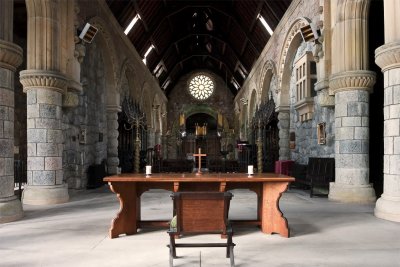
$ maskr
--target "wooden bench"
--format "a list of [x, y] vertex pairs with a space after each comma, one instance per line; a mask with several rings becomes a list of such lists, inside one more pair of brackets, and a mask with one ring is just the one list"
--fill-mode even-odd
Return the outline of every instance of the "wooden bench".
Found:
[[307, 170], [306, 180], [310, 182], [310, 197], [314, 197], [314, 187], [318, 186], [321, 187], [329, 187], [329, 183], [334, 181], [335, 177], [335, 162], [334, 158], [309, 158]]
[[[230, 259], [230, 265], [234, 267], [234, 258], [233, 249], [235, 245], [232, 240], [233, 232], [228, 220], [228, 216], [229, 206], [232, 195], [230, 192], [207, 192], [201, 191], [199, 192], [177, 192], [172, 195], [174, 206], [174, 210], [176, 221], [176, 225], [172, 225], [168, 233], [170, 237], [169, 250], [169, 259], [170, 267], [173, 267], [173, 259], [177, 258], [176, 252], [176, 248], [199, 247], [226, 247], [226, 257]], [[227, 237], [226, 242], [222, 243], [176, 243], [175, 236], [184, 235], [197, 235], [200, 234], [219, 234]]]

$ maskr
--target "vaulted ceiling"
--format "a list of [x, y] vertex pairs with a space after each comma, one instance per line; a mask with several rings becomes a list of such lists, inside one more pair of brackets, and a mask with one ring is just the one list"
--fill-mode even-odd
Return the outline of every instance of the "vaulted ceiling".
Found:
[[[125, 29], [135, 16], [139, 14], [140, 18], [127, 35], [142, 58], [151, 45], [155, 47], [146, 58], [146, 65], [158, 78], [160, 87], [164, 89], [167, 96], [181, 76], [194, 70], [208, 69], [224, 79], [234, 95], [238, 92], [254, 63], [260, 55], [270, 36], [258, 18], [259, 14], [266, 20], [270, 27], [274, 30], [290, 4], [292, 0], [217, 0], [213, 1], [191, 0], [105, 0], [123, 29]], [[232, 82], [233, 78], [240, 87], [237, 89]], [[162, 66], [162, 72], [154, 72]]]

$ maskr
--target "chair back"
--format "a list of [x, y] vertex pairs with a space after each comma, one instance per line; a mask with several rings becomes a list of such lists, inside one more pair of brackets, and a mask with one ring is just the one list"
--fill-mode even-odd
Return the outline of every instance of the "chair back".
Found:
[[177, 234], [195, 234], [218, 233], [225, 234], [227, 229], [229, 206], [232, 195], [230, 192], [211, 192], [198, 191], [194, 192], [177, 192], [172, 195], [177, 221]]

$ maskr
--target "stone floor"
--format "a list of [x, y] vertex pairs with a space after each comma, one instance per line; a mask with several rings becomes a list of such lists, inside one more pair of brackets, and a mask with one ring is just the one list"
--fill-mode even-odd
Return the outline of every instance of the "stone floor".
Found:
[[[109, 267], [126, 266], [168, 266], [168, 236], [165, 230], [144, 230], [134, 236], [123, 236], [112, 240], [108, 238], [108, 228], [119, 207], [115, 194], [111, 193], [105, 185], [103, 188], [88, 191], [70, 192], [71, 199], [69, 203], [51, 206], [24, 206], [25, 217], [19, 221], [0, 225], [0, 266], [8, 267], [21, 266], [105, 266]], [[325, 198], [309, 198], [308, 192], [292, 189], [281, 197], [281, 209], [288, 220], [291, 231], [291, 238], [287, 239], [277, 235], [266, 235], [261, 233], [258, 228], [235, 228], [234, 241], [237, 245], [235, 249], [236, 266], [279, 266], [283, 267], [316, 266], [350, 266], [393, 267], [400, 266], [400, 224], [375, 218], [373, 214], [374, 205], [343, 204], [329, 201]], [[225, 258], [224, 248], [182, 248], [176, 252], [182, 257], [174, 261], [175, 266], [229, 266], [229, 259]], [[142, 215], [145, 219], [170, 218], [172, 207], [168, 191], [151, 191], [144, 194]], [[235, 190], [231, 205], [230, 218], [255, 218], [255, 194], [244, 190]], [[208, 242], [219, 241], [219, 236], [202, 236], [189, 238]]]

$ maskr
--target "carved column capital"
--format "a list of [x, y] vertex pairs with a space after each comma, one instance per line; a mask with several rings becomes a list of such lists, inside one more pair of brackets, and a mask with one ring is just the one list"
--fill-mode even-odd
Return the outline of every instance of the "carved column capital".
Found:
[[393, 43], [389, 43], [381, 46], [375, 50], [375, 61], [378, 66], [381, 67], [382, 71], [385, 71], [394, 68], [400, 68], [400, 42], [397, 42]]
[[17, 45], [13, 43], [2, 40], [0, 40], [0, 67], [3, 68], [8, 69], [14, 72], [15, 72], [17, 67], [23, 62], [23, 49]]
[[339, 92], [347, 91], [360, 90], [365, 90], [371, 92], [374, 85], [376, 81], [376, 76], [375, 72], [364, 70], [357, 70], [355, 71], [346, 71], [331, 75], [330, 80], [330, 87], [331, 91], [335, 94]]
[[25, 70], [20, 72], [20, 81], [23, 86], [25, 92], [30, 89], [38, 88], [51, 90], [56, 91], [61, 93], [65, 93], [68, 85], [69, 81], [62, 73], [54, 71], [44, 70]]

